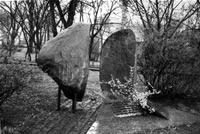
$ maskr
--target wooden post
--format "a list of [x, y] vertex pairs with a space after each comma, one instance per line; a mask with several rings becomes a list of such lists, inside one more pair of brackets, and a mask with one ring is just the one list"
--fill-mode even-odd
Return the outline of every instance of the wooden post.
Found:
[[75, 92], [74, 96], [74, 100], [73, 98], [72, 102], [73, 100], [72, 105], [72, 110], [74, 114], [76, 111], [76, 106], [77, 98], [77, 94]]
[[59, 84], [58, 88], [58, 92], [57, 103], [57, 111], [60, 111], [60, 107], [61, 95], [61, 86]]

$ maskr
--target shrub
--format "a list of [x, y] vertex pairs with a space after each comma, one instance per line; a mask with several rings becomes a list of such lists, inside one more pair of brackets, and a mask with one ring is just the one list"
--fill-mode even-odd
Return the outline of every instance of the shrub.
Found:
[[[139, 72], [144, 76], [144, 83], [151, 82], [152, 86], [161, 91], [160, 95], [170, 97], [175, 97], [179, 96], [182, 97], [195, 94], [199, 90], [197, 90], [200, 86], [199, 82], [200, 80], [200, 68], [199, 70], [200, 62], [200, 52], [198, 48], [198, 44], [194, 45], [194, 39], [192, 39], [187, 35], [180, 34], [173, 38], [165, 40], [161, 39], [154, 40], [150, 39], [144, 42], [143, 52], [139, 58], [139, 62], [138, 64], [139, 68]], [[148, 88], [151, 90], [151, 87]]]
[[28, 82], [27, 82], [29, 77], [32, 73], [32, 69], [28, 68], [27, 65], [15, 64], [0, 64], [0, 106], [2, 105], [5, 100], [11, 96], [14, 92], [18, 92], [22, 90], [28, 86]]

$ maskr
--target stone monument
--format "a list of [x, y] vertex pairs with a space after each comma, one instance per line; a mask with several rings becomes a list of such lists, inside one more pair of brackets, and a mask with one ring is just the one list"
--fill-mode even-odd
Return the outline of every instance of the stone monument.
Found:
[[52, 79], [57, 83], [59, 87], [58, 100], [58, 111], [60, 108], [60, 91], [62, 90], [65, 96], [68, 98], [73, 100], [73, 110], [75, 113], [76, 105], [76, 101], [82, 101], [85, 92], [89, 71], [89, 47], [90, 39], [89, 35], [90, 25], [88, 24], [81, 23], [77, 23], [68, 28], [64, 30], [55, 37], [50, 40], [44, 45], [40, 51], [37, 62], [39, 67], [45, 72], [49, 74]]
[[124, 76], [128, 78], [130, 75], [130, 66], [134, 67], [135, 58], [136, 44], [135, 35], [132, 30], [128, 29], [124, 29], [114, 33], [106, 39], [106, 40], [102, 47], [102, 51], [100, 57], [100, 78], [102, 91], [107, 94], [109, 94], [105, 96], [112, 100], [113, 97], [113, 99], [115, 98], [111, 95], [110, 86], [103, 82], [107, 82], [111, 80], [111, 76], [112, 74], [113, 78], [120, 78], [118, 79], [122, 82], [125, 82]]

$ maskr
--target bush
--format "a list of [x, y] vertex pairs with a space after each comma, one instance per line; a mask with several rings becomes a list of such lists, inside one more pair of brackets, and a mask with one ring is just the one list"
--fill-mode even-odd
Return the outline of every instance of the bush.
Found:
[[18, 92], [22, 90], [28, 86], [28, 79], [31, 74], [32, 76], [32, 69], [28, 68], [27, 65], [15, 64], [0, 64], [0, 106], [2, 105], [5, 100], [11, 96], [14, 92]]
[[[182, 97], [195, 94], [197, 93], [200, 86], [199, 82], [200, 80], [200, 68], [199, 70], [200, 62], [200, 51], [197, 44], [194, 43], [194, 39], [191, 38], [187, 35], [183, 34], [179, 34], [179, 35], [173, 38], [165, 40], [159, 39], [150, 39], [144, 42], [143, 52], [139, 58], [139, 62], [138, 64], [139, 68], [139, 72], [144, 76], [145, 83], [150, 82], [155, 89], [158, 89], [162, 93], [159, 95], [170, 97], [175, 97], [179, 96]], [[151, 87], [148, 88], [151, 90]]]

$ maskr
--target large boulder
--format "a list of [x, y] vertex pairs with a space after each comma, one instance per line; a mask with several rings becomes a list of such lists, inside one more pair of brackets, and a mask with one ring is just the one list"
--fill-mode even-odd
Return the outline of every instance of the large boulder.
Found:
[[100, 57], [100, 78], [102, 91], [107, 94], [111, 93], [110, 90], [110, 86], [103, 82], [107, 82], [111, 80], [111, 75], [115, 78], [120, 78], [118, 79], [122, 82], [125, 82], [125, 79], [123, 78], [127, 77], [127, 79], [130, 75], [130, 66], [134, 66], [135, 57], [136, 45], [135, 35], [132, 30], [128, 29], [123, 29], [125, 30], [121, 30], [114, 33], [106, 39], [105, 43], [103, 44], [102, 51]]
[[66, 97], [73, 100], [76, 92], [77, 101], [82, 101], [85, 92], [89, 70], [89, 44], [90, 40], [89, 35], [90, 25], [88, 24], [81, 23], [77, 23], [66, 29], [50, 40], [44, 45], [40, 51], [37, 62], [39, 66], [44, 71], [49, 74], [60, 87], [64, 93]]

